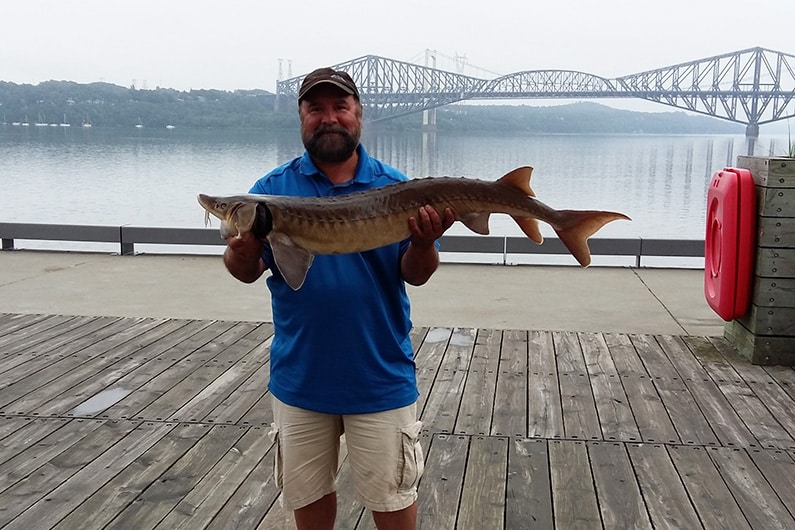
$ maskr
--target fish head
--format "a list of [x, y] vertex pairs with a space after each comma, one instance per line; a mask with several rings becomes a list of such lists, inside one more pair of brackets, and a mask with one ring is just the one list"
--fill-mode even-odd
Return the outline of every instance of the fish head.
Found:
[[243, 234], [251, 230], [256, 220], [257, 206], [256, 202], [247, 201], [240, 197], [215, 197], [202, 194], [198, 194], [198, 203], [205, 209], [205, 226], [209, 223], [211, 214], [221, 221], [220, 232], [223, 239], [233, 236], [241, 238]]

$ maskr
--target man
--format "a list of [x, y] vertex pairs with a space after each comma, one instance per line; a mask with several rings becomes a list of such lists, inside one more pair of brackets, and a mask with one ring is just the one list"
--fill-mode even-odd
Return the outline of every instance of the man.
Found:
[[[271, 376], [269, 386], [273, 398], [274, 426], [278, 451], [274, 473], [281, 489], [284, 507], [293, 510], [298, 529], [333, 529], [336, 512], [336, 475], [340, 438], [344, 432], [357, 496], [371, 510], [378, 529], [413, 529], [416, 525], [416, 485], [423, 471], [423, 456], [418, 440], [421, 428], [416, 409], [417, 389], [410, 335], [409, 303], [404, 282], [419, 286], [427, 281], [438, 267], [439, 259], [436, 241], [455, 220], [450, 208], [441, 213], [425, 205], [409, 220], [410, 240], [361, 253], [316, 256], [302, 287], [295, 292], [287, 285], [275, 265], [269, 247], [249, 234], [241, 240], [229, 238], [223, 261], [231, 274], [243, 282], [254, 282], [269, 268], [272, 273], [266, 281], [271, 292], [275, 333], [271, 348]], [[320, 197], [351, 193], [406, 180], [407, 176], [369, 156], [361, 144], [362, 108], [357, 87], [347, 73], [323, 67], [305, 77], [298, 94], [301, 136], [307, 152], [255, 182], [250, 193]]]

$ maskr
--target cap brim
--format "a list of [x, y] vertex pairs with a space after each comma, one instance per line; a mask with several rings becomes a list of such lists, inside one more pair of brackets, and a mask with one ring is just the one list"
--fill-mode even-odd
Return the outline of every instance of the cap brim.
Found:
[[318, 86], [322, 84], [330, 84], [335, 86], [339, 88], [345, 92], [350, 95], [355, 95], [355, 92], [349, 87], [343, 84], [333, 80], [329, 79], [323, 79], [316, 81], [303, 89], [298, 97], [299, 101], [305, 97], [309, 92]]

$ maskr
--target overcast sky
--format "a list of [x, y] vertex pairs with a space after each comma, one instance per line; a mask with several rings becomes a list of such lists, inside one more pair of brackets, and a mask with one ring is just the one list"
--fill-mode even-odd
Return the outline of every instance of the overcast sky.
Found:
[[[795, 14], [795, 0], [674, 0], [649, 2], [642, 0], [564, 0], [541, 2], [522, 0], [402, 0], [398, 1], [356, 0], [337, 2], [311, 0], [1, 0], [0, 7], [0, 80], [32, 84], [51, 79], [85, 83], [99, 81], [150, 88], [167, 87], [183, 90], [198, 88], [275, 90], [281, 58], [283, 77], [305, 74], [312, 69], [371, 54], [423, 64], [426, 49], [438, 50], [438, 66], [455, 71], [454, 56], [464, 57], [469, 64], [500, 74], [535, 69], [572, 69], [611, 78], [756, 46], [795, 54], [795, 37], [791, 29]], [[463, 73], [478, 75], [471, 67]], [[481, 70], [480, 77], [494, 77]]]

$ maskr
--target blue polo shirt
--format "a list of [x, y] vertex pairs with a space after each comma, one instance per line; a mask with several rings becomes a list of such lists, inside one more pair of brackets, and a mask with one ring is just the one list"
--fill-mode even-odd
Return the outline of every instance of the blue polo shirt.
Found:
[[[271, 293], [275, 333], [271, 348], [271, 372], [269, 389], [276, 398], [290, 405], [323, 413], [344, 414], [370, 413], [402, 407], [415, 402], [418, 396], [412, 347], [409, 334], [411, 328], [409, 300], [400, 270], [400, 261], [409, 244], [407, 240], [369, 251], [337, 255], [316, 255], [303, 285], [297, 292], [289, 287], [280, 274], [267, 244], [263, 256], [273, 274], [266, 280]], [[401, 172], [369, 157], [362, 145], [358, 147], [359, 159], [354, 180], [336, 186], [321, 173], [307, 154], [277, 168], [257, 181], [251, 189], [250, 193], [312, 197], [335, 196], [379, 187], [408, 179]]]

